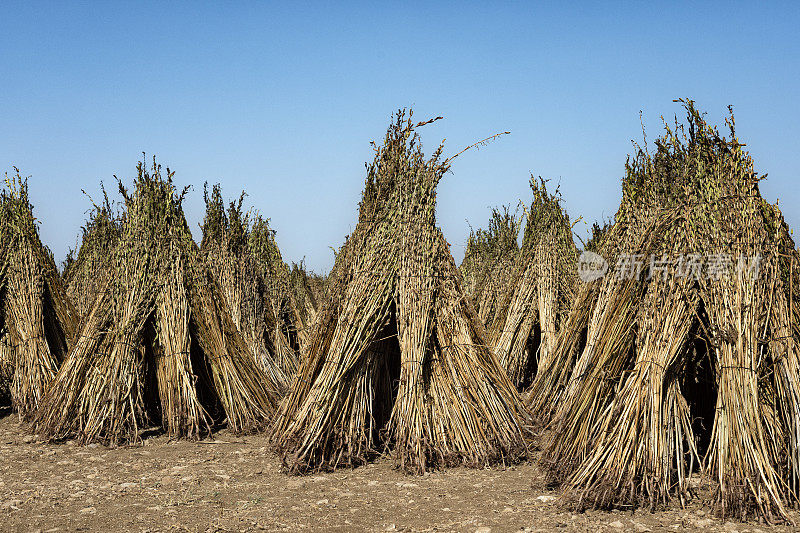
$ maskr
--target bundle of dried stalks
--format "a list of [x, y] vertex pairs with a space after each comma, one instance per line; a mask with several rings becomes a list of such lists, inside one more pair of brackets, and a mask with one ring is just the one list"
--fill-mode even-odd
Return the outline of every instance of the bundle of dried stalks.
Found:
[[[297, 370], [297, 345], [291, 346], [292, 332], [296, 329], [281, 308], [291, 306], [285, 291], [278, 290], [281, 285], [271, 273], [283, 274], [285, 270], [281, 265], [264, 265], [262, 259], [253, 253], [250, 214], [243, 211], [242, 206], [245, 194], [241, 194], [237, 201], [231, 201], [226, 209], [219, 185], [214, 185], [210, 194], [206, 185], [204, 196], [206, 207], [201, 248], [205, 260], [218, 283], [235, 325], [244, 338], [257, 363], [273, 382], [285, 389], [289, 384], [289, 376]], [[274, 233], [267, 228], [268, 245], [276, 251], [265, 260], [282, 262], [274, 240]]]
[[103, 201], [100, 205], [94, 204], [87, 222], [81, 229], [81, 242], [76, 256], [74, 250], [70, 250], [63, 264], [62, 278], [68, 294], [81, 317], [86, 317], [98, 294], [106, 285], [113, 272], [111, 268], [112, 262], [108, 259], [116, 246], [122, 231], [122, 219], [113, 207], [103, 187]]
[[524, 389], [530, 385], [539, 365], [546, 366], [550, 363], [557, 337], [573, 299], [573, 291], [576, 280], [577, 249], [573, 241], [569, 217], [563, 207], [558, 189], [553, 193], [548, 192], [545, 180], [531, 177], [530, 184], [533, 194], [533, 200], [528, 211], [522, 246], [508, 272], [508, 279], [499, 300], [490, 328], [491, 340], [498, 358], [517, 387]]
[[421, 473], [435, 466], [458, 464], [476, 466], [498, 461], [515, 460], [525, 453], [522, 425], [525, 413], [514, 387], [485, 343], [484, 330], [462, 288], [462, 281], [441, 231], [435, 226], [435, 189], [451, 161], [442, 159], [440, 146], [429, 160], [422, 153], [411, 115], [401, 111], [388, 129], [383, 146], [377, 147], [374, 161], [368, 167], [357, 227], [339, 252], [328, 283], [328, 299], [319, 312], [303, 355], [301, 370], [283, 407], [277, 424], [279, 446], [290, 471], [303, 472], [361, 463], [378, 453], [392, 449], [399, 468]]
[[77, 326], [77, 315], [64, 290], [51, 252], [42, 245], [28, 195], [27, 180], [23, 179], [15, 167], [15, 174], [10, 177], [6, 174], [5, 187], [0, 195], [0, 382], [7, 398], [21, 418], [29, 418], [34, 414], [67, 351], [73, 340]]
[[298, 331], [303, 333], [302, 337], [305, 341], [308, 337], [307, 333], [316, 318], [317, 311], [325, 299], [325, 277], [307, 270], [304, 261], [298, 263], [292, 263], [289, 280], [299, 317]]
[[612, 262], [612, 274], [582, 286], [548, 368], [542, 368], [531, 393], [537, 415], [550, 419], [553, 435], [544, 460], [578, 506], [609, 507], [639, 505], [656, 506], [676, 495], [683, 501], [692, 495], [691, 474], [701, 469], [715, 485], [717, 506], [722, 515], [744, 518], [755, 514], [768, 520], [788, 519], [786, 509], [798, 502], [800, 473], [800, 363], [797, 352], [798, 332], [797, 253], [779, 209], [761, 198], [752, 160], [735, 136], [733, 117], [729, 118], [730, 138], [721, 137], [688, 100], [685, 104], [688, 126], [667, 127], [653, 155], [642, 149], [628, 161], [621, 208], [598, 248]]
[[247, 431], [265, 427], [278, 405], [277, 387], [257, 368], [222, 299], [221, 292], [192, 239], [182, 209], [184, 193], [176, 194], [171, 171], [164, 178], [154, 159], [151, 170], [139, 162], [132, 195], [120, 185], [125, 210], [120, 239], [109, 259], [113, 273], [104, 289], [100, 291], [84, 321], [76, 341], [44, 399], [35, 423], [39, 432], [53, 440], [72, 438], [84, 443], [95, 441], [112, 444], [140, 440], [143, 431], [158, 426], [175, 437], [199, 437], [224, 420], [233, 431]]
[[471, 230], [464, 256], [459, 269], [464, 279], [465, 292], [472, 298], [481, 321], [485, 326], [489, 326], [494, 320], [500, 301], [510, 282], [514, 264], [519, 252], [518, 238], [522, 222], [517, 212], [512, 212], [509, 206], [503, 206], [499, 209], [494, 209], [487, 229]]
[[290, 379], [296, 374], [299, 368], [299, 349], [307, 341], [308, 327], [302, 305], [296, 298], [289, 268], [283, 260], [275, 239], [275, 231], [270, 228], [268, 219], [256, 216], [252, 224], [248, 242], [249, 251], [265, 282], [272, 327], [269, 332], [278, 363]]

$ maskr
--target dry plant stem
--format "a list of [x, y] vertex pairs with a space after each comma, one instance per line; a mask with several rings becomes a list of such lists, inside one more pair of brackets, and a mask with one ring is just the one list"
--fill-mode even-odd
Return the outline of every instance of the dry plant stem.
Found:
[[588, 456], [570, 480], [570, 486], [579, 491], [579, 498], [590, 499], [593, 506], [607, 507], [646, 501], [652, 509], [657, 503], [666, 503], [672, 490], [683, 496], [688, 489], [687, 482], [693, 464], [683, 459], [688, 452], [697, 464], [699, 458], [692, 429], [688, 406], [680, 391], [679, 374], [681, 365], [686, 364], [689, 331], [697, 304], [697, 297], [687, 301], [685, 287], [680, 286], [686, 279], [671, 277], [667, 280], [657, 279], [651, 283], [643, 303], [644, 314], [639, 320], [636, 361], [633, 370], [623, 380], [614, 401], [605, 408], [607, 413], [599, 418], [599, 428], [592, 432], [599, 437], [592, 441]]
[[79, 315], [84, 318], [91, 309], [98, 294], [108, 283], [114, 273], [109, 260], [121, 235], [122, 225], [121, 216], [115, 212], [104, 188], [103, 189], [104, 202], [100, 205], [95, 205], [86, 224], [82, 227], [81, 244], [76, 257], [71, 249], [65, 262], [62, 277], [66, 292], [75, 305]]
[[577, 279], [575, 268], [578, 255], [573, 241], [569, 218], [563, 208], [559, 192], [549, 193], [545, 180], [532, 178], [530, 184], [534, 198], [527, 215], [523, 243], [508, 277], [509, 282], [494, 311], [490, 327], [492, 344], [498, 357], [514, 383], [520, 390], [528, 387], [535, 378], [539, 367], [549, 367], [560, 328], [567, 317], [574, 294], [574, 286]]
[[76, 314], [64, 291], [51, 253], [42, 245], [28, 195], [27, 181], [17, 173], [11, 177], [6, 174], [5, 187], [0, 194], [0, 287], [0, 303], [2, 319], [0, 326], [0, 342], [3, 346], [0, 363], [0, 391], [8, 394], [12, 407], [21, 419], [29, 419], [34, 416], [58, 368], [74, 338], [77, 322]]
[[560, 399], [567, 384], [576, 360], [583, 348], [581, 341], [585, 335], [591, 316], [591, 311], [598, 296], [601, 281], [595, 281], [580, 286], [573, 306], [556, 340], [552, 356], [549, 362], [544, 362], [539, 368], [529, 392], [529, 407], [534, 418], [539, 425], [546, 426], [554, 415], [555, 411], [560, 403]]
[[217, 290], [202, 291], [193, 284], [189, 295], [190, 313], [195, 319], [195, 329], [198, 344], [206, 355], [206, 362], [210, 368], [215, 390], [226, 414], [229, 427], [238, 432], [254, 431], [263, 428], [276, 410], [281, 394], [281, 389], [267, 380], [265, 375], [259, 370], [220, 298], [213, 298], [219, 291], [214, 280], [198, 266], [199, 272], [193, 272], [195, 279], [203, 280], [205, 286], [211, 286]]
[[328, 297], [318, 314], [302, 356], [302, 365], [276, 425], [278, 443], [289, 471], [300, 473], [362, 463], [388, 449], [394, 454], [399, 468], [416, 473], [451, 464], [479, 465], [516, 460], [526, 453], [521, 424], [527, 417], [515, 389], [491, 351], [486, 347], [485, 332], [463, 290], [461, 279], [442, 234], [435, 226], [435, 188], [448, 166], [440, 161], [441, 147], [430, 160], [423, 157], [410, 119], [399, 113], [369, 169], [357, 227], [337, 255], [336, 265], [326, 284]]
[[87, 424], [87, 418], [93, 404], [90, 397], [86, 396], [89, 392], [83, 377], [96, 368], [90, 355], [98, 351], [106, 336], [102, 333], [111, 322], [111, 310], [109, 304], [109, 296], [106, 290], [101, 290], [91, 310], [84, 320], [74, 346], [71, 352], [72, 356], [66, 359], [60, 373], [64, 377], [55, 381], [41, 407], [36, 423], [58, 429], [50, 435], [55, 440], [61, 440], [78, 435], [81, 428]]
[[509, 205], [498, 209], [493, 209], [487, 230], [471, 230], [463, 260], [459, 268], [464, 280], [464, 290], [474, 301], [482, 323], [487, 326], [492, 324], [513, 277], [516, 258], [519, 252], [518, 238], [522, 221], [516, 212], [512, 212]]
[[[50, 351], [45, 338], [43, 310], [44, 280], [33, 257], [33, 250], [23, 248], [12, 256], [9, 267], [8, 286], [8, 319], [14, 330], [11, 336], [16, 346], [16, 369], [11, 389], [16, 408], [21, 417], [28, 416], [37, 409], [45, 390], [57, 371], [57, 361]], [[18, 243], [22, 247], [27, 245]]]
[[179, 257], [167, 277], [164, 287], [157, 300], [156, 313], [156, 327], [158, 334], [158, 348], [155, 362], [160, 400], [162, 408], [162, 422], [169, 436], [186, 436], [196, 438], [211, 431], [211, 420], [199, 400], [195, 386], [195, 373], [191, 362], [190, 314], [181, 261]]
[[209, 272], [191, 238], [181, 206], [184, 195], [176, 193], [171, 172], [164, 176], [155, 161], [150, 171], [140, 162], [133, 195], [120, 186], [125, 203], [121, 235], [109, 259], [111, 273], [82, 324], [81, 332], [46, 395], [36, 420], [36, 429], [50, 440], [76, 439], [82, 442], [124, 443], [140, 441], [143, 431], [160, 425], [169, 436], [196, 438], [209, 433], [211, 425], [225, 421], [233, 431], [251, 431], [266, 427], [278, 406], [278, 390], [256, 365], [222, 300], [221, 291]]
[[231, 314], [235, 327], [244, 338], [250, 354], [261, 369], [280, 390], [286, 389], [298, 366], [297, 349], [306, 337], [297, 301], [298, 293], [292, 285], [292, 274], [282, 259], [267, 220], [242, 211], [244, 192], [226, 208], [219, 185], [215, 185], [210, 192], [205, 190], [206, 214], [203, 225], [202, 254], [222, 291], [225, 303]]
[[528, 367], [528, 357], [535, 357], [536, 354], [527, 354], [528, 341], [535, 324], [539, 321], [536, 267], [531, 264], [525, 271], [515, 290], [504, 319], [499, 327], [500, 335], [497, 341], [493, 343], [502, 365], [506, 370], [509, 376], [515, 384], [522, 384], [526, 377], [525, 373]]
[[718, 404], [707, 465], [720, 485], [720, 502], [723, 514], [735, 513], [749, 495], [753, 497], [759, 512], [769, 519], [786, 515], [779, 476], [772, 458], [774, 444], [770, 431], [761, 415], [763, 408], [759, 397], [758, 376], [760, 351], [758, 339], [763, 328], [761, 314], [767, 307], [764, 294], [755, 283], [744, 275], [736, 275], [734, 279], [714, 280], [708, 290], [708, 307], [712, 322], [729, 334], [722, 337], [717, 348], [719, 380]]
[[[732, 117], [728, 120], [732, 139], [725, 139], [709, 126], [691, 102], [685, 102], [689, 126], [666, 126], [666, 134], [657, 141], [655, 155], [642, 149], [628, 161], [621, 206], [610, 229], [597, 231], [596, 249], [612, 263], [625, 257], [652, 258], [679, 261], [683, 269], [661, 278], [653, 265], [619, 278], [613, 274], [579, 289], [577, 299], [553, 351], [552, 363], [541, 368], [530, 393], [534, 414], [553, 430], [543, 458], [555, 480], [566, 482], [567, 494], [579, 507], [656, 506], [677, 495], [683, 503], [690, 494], [688, 479], [698, 459], [715, 488], [719, 514], [744, 519], [757, 516], [768, 521], [789, 521], [788, 508], [798, 503], [798, 451], [800, 416], [799, 366], [795, 348], [800, 331], [793, 309], [799, 298], [794, 287], [796, 249], [780, 211], [761, 199], [752, 160], [735, 138]], [[713, 416], [710, 434], [695, 419], [698, 414], [706, 422]], [[712, 415], [703, 403], [716, 402]], [[695, 258], [706, 259], [698, 272]]]

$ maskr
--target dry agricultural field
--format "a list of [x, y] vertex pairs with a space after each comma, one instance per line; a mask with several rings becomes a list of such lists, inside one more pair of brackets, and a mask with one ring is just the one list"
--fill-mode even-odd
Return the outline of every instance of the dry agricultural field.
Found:
[[800, 255], [780, 208], [762, 198], [752, 158], [737, 138], [731, 113], [723, 134], [687, 99], [684, 122], [666, 127], [653, 152], [640, 148], [626, 161], [619, 209], [613, 219], [593, 226], [591, 238], [578, 246], [560, 191], [541, 178], [530, 178], [532, 201], [522, 210], [495, 208], [486, 229], [473, 230], [460, 265], [436, 220], [436, 188], [460, 153], [498, 138], [496, 134], [446, 158], [443, 146], [425, 156], [417, 131], [442, 117], [416, 122], [406, 109], [396, 113], [368, 165], [356, 225], [338, 249], [332, 271], [323, 276], [284, 261], [268, 219], [243, 206], [245, 194], [226, 202], [219, 185], [205, 188], [202, 239], [195, 243], [182, 206], [189, 189], [177, 186], [173, 170], [141, 160], [130, 188], [118, 182], [119, 199], [94, 203], [77, 248], [60, 267], [40, 239], [26, 180], [16, 168], [0, 194], [0, 529], [15, 531], [101, 530], [160, 531], [321, 530], [418, 531], [671, 531], [691, 528], [727, 531], [782, 530], [800, 523]]

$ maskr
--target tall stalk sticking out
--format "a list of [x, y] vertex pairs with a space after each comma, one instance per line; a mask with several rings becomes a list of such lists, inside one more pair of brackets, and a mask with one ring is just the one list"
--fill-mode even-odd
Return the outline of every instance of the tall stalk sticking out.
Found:
[[169, 436], [198, 438], [224, 420], [233, 431], [250, 431], [265, 426], [278, 406], [278, 388], [259, 370], [222, 302], [221, 290], [201, 258], [198, 247], [193, 242], [182, 209], [183, 193], [176, 192], [169, 169], [164, 177], [154, 159], [151, 170], [139, 162], [132, 195], [120, 185], [125, 207], [121, 236], [109, 259], [112, 275], [91, 306], [75, 344], [44, 399], [36, 421], [38, 431], [52, 440], [72, 438], [84, 442], [122, 443], [139, 440], [144, 430], [160, 426]]
[[42, 245], [29, 199], [27, 182], [15, 168], [15, 175], [10, 177], [6, 174], [5, 187], [0, 195], [0, 309], [0, 383], [0, 396], [7, 396], [19, 416], [26, 419], [33, 416], [67, 352], [77, 329], [77, 315], [65, 292], [51, 252]]
[[287, 467], [295, 473], [363, 463], [375, 454], [391, 450], [399, 467], [409, 472], [423, 472], [437, 466], [457, 464], [476, 466], [498, 461], [515, 460], [525, 452], [522, 426], [525, 415], [516, 390], [485, 343], [484, 330], [464, 292], [462, 280], [441, 231], [435, 226], [435, 189], [451, 162], [442, 159], [440, 146], [429, 160], [423, 156], [410, 114], [400, 111], [388, 129], [383, 146], [377, 147], [374, 161], [367, 166], [367, 177], [356, 228], [339, 252], [328, 283], [328, 299], [319, 312], [303, 354], [301, 369], [277, 421], [278, 439]]

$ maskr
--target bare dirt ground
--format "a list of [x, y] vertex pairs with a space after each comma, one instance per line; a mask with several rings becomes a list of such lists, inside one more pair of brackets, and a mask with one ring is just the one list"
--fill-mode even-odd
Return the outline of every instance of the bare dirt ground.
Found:
[[781, 531], [789, 527], [772, 528], [758, 523], [726, 522], [710, 516], [710, 510], [699, 502], [685, 509], [658, 511], [572, 513], [557, 502], [556, 494], [544, 489], [540, 470], [532, 463], [501, 469], [452, 469], [416, 477], [396, 472], [388, 460], [360, 468], [307, 477], [290, 477], [281, 472], [280, 462], [264, 436], [241, 437], [223, 431], [210, 440], [198, 442], [170, 441], [163, 437], [146, 440], [143, 445], [110, 449], [98, 446], [53, 445], [39, 443], [13, 415], [0, 418], [0, 531], [207, 531], [312, 530], [341, 531], [452, 531], [480, 532], [517, 531], [674, 531], [688, 529], [734, 532]]

